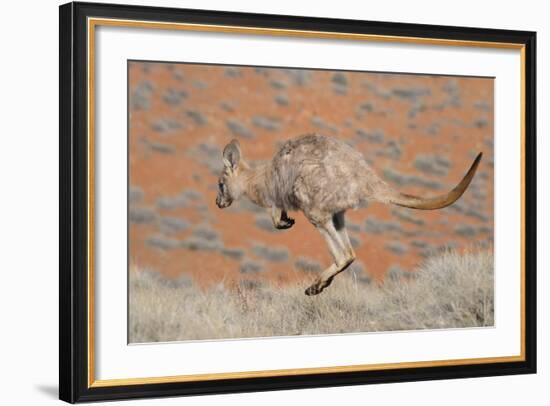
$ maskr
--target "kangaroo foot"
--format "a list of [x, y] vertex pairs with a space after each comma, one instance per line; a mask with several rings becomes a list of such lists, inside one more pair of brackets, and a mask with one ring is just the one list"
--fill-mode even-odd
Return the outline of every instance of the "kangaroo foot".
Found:
[[305, 294], [308, 296], [311, 296], [319, 294], [323, 289], [318, 286], [316, 285], [318, 284], [315, 284], [310, 286], [305, 290]]
[[331, 283], [333, 279], [332, 277], [326, 280], [319, 280], [317, 281], [306, 289], [304, 293], [308, 296], [318, 295], [320, 293], [327, 287], [331, 284]]
[[295, 223], [295, 221], [293, 218], [285, 217], [287, 218], [282, 218], [276, 223], [275, 227], [278, 229], [288, 229], [292, 227]]

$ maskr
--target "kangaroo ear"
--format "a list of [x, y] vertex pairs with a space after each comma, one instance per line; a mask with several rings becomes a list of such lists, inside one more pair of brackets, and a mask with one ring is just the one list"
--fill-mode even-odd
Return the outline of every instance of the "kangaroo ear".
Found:
[[238, 140], [234, 139], [230, 143], [225, 146], [223, 153], [223, 161], [225, 166], [232, 169], [236, 169], [240, 160], [241, 156], [240, 146]]

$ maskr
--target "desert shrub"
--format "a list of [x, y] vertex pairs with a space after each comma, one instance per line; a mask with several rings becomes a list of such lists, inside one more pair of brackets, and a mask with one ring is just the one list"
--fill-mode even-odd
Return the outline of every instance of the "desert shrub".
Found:
[[356, 134], [359, 138], [375, 144], [380, 144], [384, 142], [384, 135], [383, 131], [378, 129], [371, 131], [367, 131], [360, 129], [356, 130]]
[[474, 103], [474, 108], [478, 109], [479, 110], [487, 112], [491, 110], [491, 106], [487, 101], [483, 100], [479, 100]]
[[185, 112], [187, 116], [188, 117], [196, 124], [200, 126], [206, 125], [208, 122], [208, 120], [206, 116], [200, 112], [195, 110], [189, 110]]
[[162, 118], [158, 119], [151, 124], [151, 128], [155, 131], [162, 133], [167, 133], [177, 131], [184, 127], [181, 123], [176, 120], [168, 118]]
[[388, 140], [383, 147], [378, 150], [377, 149], [376, 155], [379, 156], [387, 157], [393, 160], [397, 160], [401, 157], [402, 151], [402, 149], [398, 143], [394, 140]]
[[250, 139], [254, 137], [253, 133], [246, 125], [235, 119], [229, 119], [225, 122], [229, 130], [235, 135], [243, 138]]
[[128, 194], [128, 198], [130, 203], [136, 203], [142, 201], [143, 197], [144, 197], [144, 193], [141, 187], [137, 186], [130, 186], [129, 189]]
[[313, 116], [311, 119], [311, 123], [315, 126], [324, 131], [331, 132], [329, 133], [335, 134], [338, 132], [338, 128], [335, 126], [328, 123], [318, 116]]
[[322, 265], [317, 262], [311, 259], [304, 257], [298, 257], [293, 265], [298, 269], [305, 272], [320, 272], [322, 269]]
[[132, 109], [137, 110], [149, 110], [151, 103], [151, 97], [154, 89], [152, 83], [149, 81], [142, 81], [134, 88], [130, 95], [130, 105]]
[[434, 136], [438, 134], [441, 130], [441, 124], [437, 123], [433, 123], [426, 127], [425, 132], [429, 135]]
[[189, 250], [196, 251], [217, 251], [223, 248], [223, 243], [219, 240], [209, 240], [195, 236], [190, 236], [184, 240], [180, 243], [180, 247], [185, 248]]
[[183, 277], [183, 283], [165, 279], [154, 273], [133, 268], [129, 274], [129, 338], [132, 343], [143, 342], [277, 336], [427, 329], [483, 327], [494, 325], [494, 283], [492, 250], [474, 250], [463, 253], [447, 250], [428, 259], [414, 271], [394, 267], [389, 272], [383, 283], [362, 283], [359, 272], [351, 268], [337, 277], [323, 293], [314, 297], [306, 297], [303, 292], [307, 282], [284, 285], [257, 282], [252, 276], [262, 271], [261, 264], [246, 260], [240, 269], [249, 276], [235, 283], [221, 283], [202, 290]]
[[422, 102], [417, 100], [413, 104], [411, 108], [409, 109], [408, 113], [408, 117], [411, 118], [415, 118], [418, 113], [423, 112], [425, 111], [427, 107], [425, 103]]
[[200, 80], [195, 80], [193, 83], [193, 87], [197, 88], [195, 89], [203, 90], [208, 88], [208, 84], [204, 81]]
[[203, 197], [202, 193], [199, 191], [192, 189], [186, 189], [180, 194], [185, 198], [194, 201], [201, 200]]
[[162, 217], [160, 220], [160, 226], [161, 230], [167, 233], [175, 233], [186, 230], [190, 227], [190, 223], [186, 220], [180, 218], [174, 217]]
[[417, 225], [422, 225], [425, 223], [423, 219], [414, 214], [413, 210], [405, 208], [397, 208], [392, 210], [392, 214], [401, 220], [404, 221]]
[[[261, 282], [262, 281], [247, 279], [243, 279], [239, 281], [239, 287], [241, 290], [241, 297], [243, 294], [243, 290], [248, 290], [257, 291], [265, 285]], [[247, 300], [245, 297], [242, 299]]]
[[207, 225], [201, 225], [196, 228], [193, 232], [193, 236], [203, 239], [208, 240], [215, 240], [219, 239], [219, 235], [216, 230]]
[[354, 120], [351, 118], [347, 118], [343, 121], [343, 125], [348, 128], [349, 128], [353, 127], [354, 123]]
[[398, 255], [402, 255], [406, 253], [408, 249], [407, 245], [404, 244], [399, 241], [391, 241], [387, 243], [386, 242], [385, 248]]
[[131, 207], [129, 210], [129, 220], [131, 223], [144, 224], [150, 223], [154, 221], [156, 217], [155, 212], [151, 208], [145, 207]]
[[488, 126], [489, 124], [489, 120], [485, 117], [481, 117], [473, 121], [473, 126], [477, 128], [484, 128]]
[[190, 148], [187, 152], [188, 155], [199, 163], [206, 166], [212, 174], [219, 175], [223, 167], [222, 154], [222, 150], [215, 145], [205, 143], [201, 143], [194, 147]]
[[290, 104], [289, 97], [285, 94], [277, 94], [274, 99], [277, 104], [281, 106], [286, 106]]
[[174, 107], [178, 106], [182, 101], [188, 97], [188, 93], [183, 90], [178, 90], [171, 88], [165, 91], [162, 97], [164, 102]]
[[405, 270], [398, 265], [391, 265], [386, 272], [385, 277], [386, 280], [395, 281], [400, 281], [414, 278], [417, 274], [412, 272]]
[[255, 116], [252, 118], [252, 122], [256, 127], [264, 129], [270, 131], [277, 131], [279, 130], [281, 126], [281, 122], [279, 119], [271, 117], [259, 116]]
[[361, 225], [350, 221], [351, 220], [346, 219], [346, 227], [348, 231], [353, 233], [357, 233], [361, 232]]
[[391, 90], [386, 89], [373, 83], [369, 81], [362, 81], [362, 86], [369, 90], [372, 93], [376, 96], [385, 99], [389, 99], [393, 96]]
[[158, 66], [158, 64], [154, 62], [140, 62], [135, 64], [137, 64], [140, 66], [143, 73], [148, 74], [157, 66]]
[[354, 235], [349, 235], [350, 242], [353, 248], [358, 248], [362, 243], [361, 239], [358, 236]]
[[277, 90], [287, 89], [287, 85], [286, 82], [280, 81], [282, 80], [272, 79], [269, 83], [271, 87]]
[[426, 258], [430, 258], [438, 256], [450, 250], [454, 249], [459, 245], [454, 241], [449, 241], [443, 244], [431, 244], [427, 243], [425, 247], [419, 252], [422, 257]]
[[348, 93], [348, 78], [345, 73], [341, 72], [336, 72], [332, 77], [332, 89], [334, 93], [344, 95]]
[[342, 72], [338, 72], [334, 73], [331, 79], [333, 83], [344, 86], [347, 86], [348, 84], [348, 80], [346, 74]]
[[431, 94], [430, 88], [418, 87], [409, 87], [407, 88], [396, 88], [392, 89], [392, 94], [395, 96], [408, 101], [416, 101], [419, 97], [423, 96], [427, 96]]
[[412, 246], [416, 248], [424, 248], [428, 247], [429, 244], [425, 241], [419, 240], [412, 240], [411, 243]]
[[457, 81], [454, 78], [445, 83], [442, 89], [447, 94], [447, 98], [443, 104], [444, 107], [461, 107], [462, 104], [460, 88]]
[[220, 103], [220, 107], [224, 110], [228, 112], [234, 112], [235, 110], [235, 104], [229, 101], [223, 101], [221, 102]]
[[187, 189], [180, 194], [173, 196], [163, 196], [158, 198], [156, 202], [156, 206], [160, 209], [169, 210], [177, 208], [183, 208], [192, 207], [196, 206], [198, 202], [202, 199], [202, 194], [198, 191], [191, 189]]
[[242, 249], [238, 248], [223, 248], [221, 251], [222, 255], [226, 256], [232, 259], [239, 260], [240, 260], [244, 257], [245, 253], [246, 252]]
[[255, 67], [254, 70], [255, 73], [261, 76], [265, 77], [269, 77], [270, 75], [270, 71], [272, 71], [272, 69], [260, 67]]
[[181, 82], [184, 81], [185, 77], [185, 75], [179, 70], [173, 70], [172, 77], [173, 79]]
[[372, 282], [372, 278], [367, 272], [365, 264], [360, 260], [356, 259], [350, 266], [346, 271], [353, 279], [362, 283], [368, 284]]
[[253, 247], [252, 251], [256, 256], [267, 261], [272, 262], [283, 262], [287, 261], [289, 257], [289, 253], [287, 248], [282, 246], [278, 247], [270, 247], [263, 245], [257, 244]]
[[478, 233], [487, 234], [493, 234], [493, 229], [492, 227], [484, 226], [480, 226], [477, 231]]
[[460, 199], [449, 207], [453, 210], [462, 214], [469, 217], [475, 218], [482, 221], [488, 221], [490, 217], [486, 214], [486, 210], [479, 204], [470, 202], [465, 199]]
[[255, 216], [255, 223], [257, 227], [265, 231], [271, 232], [275, 232], [279, 231], [274, 226], [272, 221], [270, 217], [264, 214], [260, 214]]
[[154, 248], [165, 250], [169, 250], [179, 248], [181, 245], [180, 241], [159, 235], [154, 235], [147, 238], [146, 244]]
[[201, 224], [194, 229], [191, 235], [181, 242], [180, 246], [187, 249], [197, 251], [217, 251], [223, 249], [223, 243], [217, 231], [207, 224]]
[[402, 230], [401, 225], [397, 222], [393, 221], [389, 221], [379, 220], [373, 217], [369, 217], [365, 222], [364, 228], [365, 232], [375, 234], [379, 234], [389, 232], [395, 232], [400, 233]]
[[168, 144], [160, 143], [155, 141], [151, 141], [147, 139], [144, 138], [141, 140], [144, 145], [151, 151], [163, 154], [173, 154], [176, 152], [176, 148], [173, 146]]
[[374, 104], [371, 102], [363, 102], [365, 103], [361, 103], [358, 107], [358, 111], [361, 112], [374, 112], [375, 110]]
[[284, 69], [283, 72], [290, 78], [293, 83], [294, 84], [300, 86], [304, 86], [308, 84], [310, 82], [311, 78], [311, 71], [304, 69]]
[[431, 175], [446, 176], [451, 165], [449, 160], [445, 157], [437, 155], [417, 155], [414, 161], [414, 166], [421, 171]]
[[259, 273], [264, 271], [264, 269], [263, 265], [259, 262], [247, 259], [241, 264], [239, 271], [244, 274], [252, 274]]
[[471, 237], [475, 236], [477, 232], [476, 228], [470, 225], [466, 224], [458, 224], [454, 229], [455, 233], [460, 235], [464, 237]]
[[240, 68], [232, 66], [228, 67], [226, 67], [224, 71], [226, 77], [227, 76], [233, 78], [237, 78], [242, 76], [242, 72], [241, 72]]
[[417, 186], [438, 190], [443, 189], [443, 185], [439, 182], [428, 179], [423, 178], [415, 175], [409, 175], [403, 174], [391, 168], [385, 168], [383, 171], [384, 178], [400, 186]]

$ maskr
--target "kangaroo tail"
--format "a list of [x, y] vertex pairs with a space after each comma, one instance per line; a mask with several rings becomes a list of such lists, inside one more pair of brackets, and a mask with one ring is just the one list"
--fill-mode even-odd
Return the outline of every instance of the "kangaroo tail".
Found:
[[390, 197], [389, 202], [396, 205], [415, 209], [428, 210], [438, 209], [446, 207], [454, 203], [462, 195], [469, 185], [476, 171], [483, 154], [480, 152], [475, 159], [468, 171], [458, 185], [447, 194], [429, 198], [423, 198], [398, 192]]

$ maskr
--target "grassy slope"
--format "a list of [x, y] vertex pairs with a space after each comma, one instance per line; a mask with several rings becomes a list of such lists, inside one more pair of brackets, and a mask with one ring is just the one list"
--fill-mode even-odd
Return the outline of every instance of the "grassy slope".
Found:
[[382, 284], [358, 282], [352, 273], [344, 274], [336, 278], [332, 285], [319, 296], [309, 298], [302, 293], [305, 286], [288, 285], [284, 286], [214, 286], [206, 290], [197, 289], [187, 280], [176, 281], [163, 279], [158, 273], [133, 269], [130, 273], [130, 342], [137, 343], [142, 342], [298, 335], [424, 329], [492, 326], [494, 321], [493, 266], [492, 252], [480, 250], [459, 254], [450, 250], [429, 259], [415, 272], [389, 278]]

